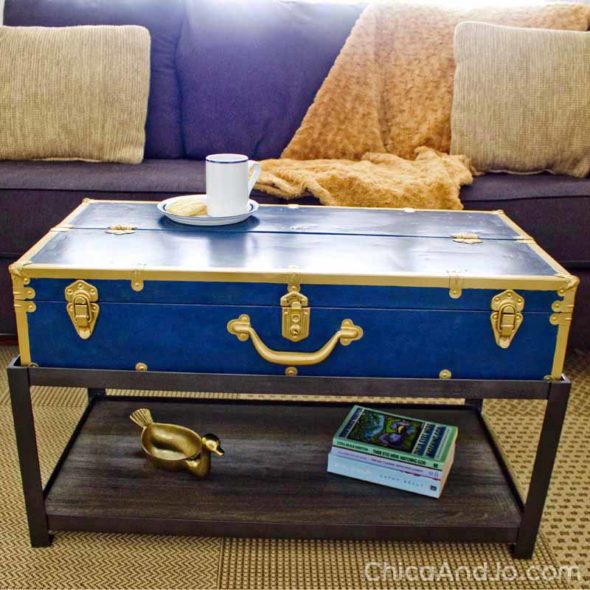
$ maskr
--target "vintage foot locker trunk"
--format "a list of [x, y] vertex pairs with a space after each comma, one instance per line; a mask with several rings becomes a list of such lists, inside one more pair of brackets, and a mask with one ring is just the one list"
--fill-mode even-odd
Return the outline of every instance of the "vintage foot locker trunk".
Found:
[[344, 376], [530, 379], [559, 378], [561, 374], [578, 281], [552, 259], [536, 243], [501, 212], [391, 210], [263, 205], [251, 219], [233, 226], [202, 228], [178, 225], [161, 216], [153, 202], [87, 201], [12, 266], [21, 363], [50, 367], [153, 370], [217, 373]]

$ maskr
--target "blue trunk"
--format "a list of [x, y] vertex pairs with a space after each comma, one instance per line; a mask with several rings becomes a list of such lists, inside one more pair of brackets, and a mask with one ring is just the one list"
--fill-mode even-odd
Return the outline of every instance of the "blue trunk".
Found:
[[[560, 371], [559, 350], [567, 339], [566, 311], [571, 316], [569, 289], [576, 282], [502, 214], [467, 212], [383, 210], [262, 206], [256, 217], [235, 226], [203, 229], [176, 225], [160, 216], [153, 203], [89, 202], [41, 247], [30, 252], [22, 269], [34, 291], [34, 311], [23, 314], [30, 350], [21, 354], [40, 366], [132, 369], [142, 362], [150, 370], [261, 374], [284, 374], [342, 376], [540, 379]], [[66, 290], [80, 280], [91, 286], [97, 294], [94, 303], [77, 298], [68, 314]], [[319, 352], [344, 326], [345, 319], [359, 330], [349, 342], [344, 333], [324, 358], [287, 354]], [[507, 292], [522, 302], [521, 308], [507, 299], [494, 320], [494, 298]], [[84, 332], [85, 303], [97, 308], [90, 336]], [[133, 233], [117, 234], [105, 231], [112, 225], [133, 225]], [[304, 314], [309, 320], [309, 336], [299, 338]], [[294, 307], [281, 299], [290, 290], [297, 294]], [[500, 338], [517, 324], [507, 343]], [[238, 319], [234, 332], [227, 324]]]

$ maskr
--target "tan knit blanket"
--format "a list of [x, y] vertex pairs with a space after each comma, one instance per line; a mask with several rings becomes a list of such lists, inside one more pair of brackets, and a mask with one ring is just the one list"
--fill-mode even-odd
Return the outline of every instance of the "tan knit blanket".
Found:
[[257, 188], [274, 195], [293, 198], [310, 192], [324, 204], [341, 205], [440, 208], [462, 208], [458, 193], [462, 184], [470, 184], [472, 179], [466, 157], [447, 155], [450, 144], [450, 119], [454, 70], [453, 37], [455, 26], [460, 22], [470, 20], [515, 26], [577, 30], [587, 30], [590, 18], [590, 6], [579, 4], [551, 4], [521, 7], [454, 10], [435, 5], [397, 0], [371, 4], [361, 15], [299, 128], [279, 160], [264, 160]]

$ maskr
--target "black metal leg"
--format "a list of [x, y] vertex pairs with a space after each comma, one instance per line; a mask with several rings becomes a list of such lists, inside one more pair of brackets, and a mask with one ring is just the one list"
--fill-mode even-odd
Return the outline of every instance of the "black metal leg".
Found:
[[465, 400], [465, 404], [471, 406], [475, 408], [480, 412], [482, 411], [483, 407], [483, 399], [479, 398], [480, 399], [470, 399], [466, 398]]
[[530, 559], [533, 553], [556, 456], [560, 437], [569, 399], [570, 383], [552, 383], [549, 394], [528, 493], [524, 508], [523, 517], [516, 543], [513, 549], [513, 555], [517, 558]]
[[43, 493], [35, 431], [28, 369], [24, 367], [10, 366], [8, 370], [8, 379], [21, 475], [31, 545], [36, 548], [51, 545], [51, 538], [48, 529]]
[[93, 399], [94, 398], [98, 398], [106, 396], [106, 389], [102, 388], [88, 388], [87, 391], [88, 395], [88, 399], [89, 401]]

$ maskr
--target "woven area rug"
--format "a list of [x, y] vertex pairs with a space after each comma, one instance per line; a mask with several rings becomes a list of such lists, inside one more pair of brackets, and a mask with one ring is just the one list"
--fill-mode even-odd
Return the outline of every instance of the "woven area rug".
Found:
[[[0, 492], [0, 588], [346, 588], [509, 588], [590, 588], [590, 471], [587, 466], [590, 444], [588, 425], [590, 417], [590, 353], [570, 353], [567, 370], [575, 384], [536, 552], [532, 561], [513, 560], [504, 545], [374, 542], [232, 539], [75, 533], [58, 533], [51, 548], [31, 549], [28, 542], [4, 366], [17, 351], [12, 347], [0, 347], [0, 446], [2, 453]], [[531, 401], [486, 401], [485, 412], [501, 442], [522, 489], [526, 489], [545, 402]], [[86, 403], [83, 390], [59, 388], [35, 388], [34, 393], [35, 415], [40, 442], [43, 477], [47, 478]], [[239, 398], [232, 394], [200, 394], [207, 397]], [[359, 398], [369, 403], [371, 398]]]

